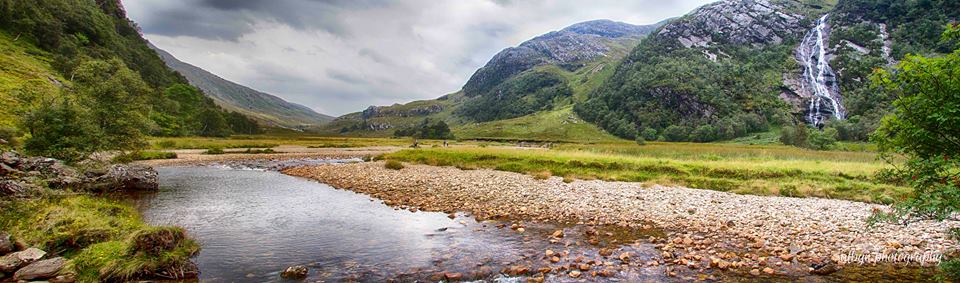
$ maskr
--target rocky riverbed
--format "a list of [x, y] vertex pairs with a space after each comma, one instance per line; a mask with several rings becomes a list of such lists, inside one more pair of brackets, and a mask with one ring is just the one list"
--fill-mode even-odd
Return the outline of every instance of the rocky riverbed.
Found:
[[[594, 225], [610, 225], [642, 229], [661, 228], [667, 233], [661, 237], [648, 237], [642, 241], [655, 244], [661, 256], [633, 264], [641, 266], [670, 265], [664, 271], [668, 275], [719, 270], [738, 276], [793, 277], [829, 274], [851, 266], [851, 260], [876, 263], [895, 258], [907, 266], [931, 265], [937, 262], [941, 254], [956, 250], [958, 242], [949, 236], [948, 229], [960, 226], [957, 221], [921, 221], [903, 225], [888, 223], [869, 225], [866, 220], [875, 212], [889, 209], [881, 205], [826, 199], [753, 196], [677, 187], [645, 186], [634, 183], [595, 181], [575, 181], [567, 184], [557, 177], [539, 181], [527, 175], [489, 170], [462, 170], [450, 167], [411, 165], [399, 170], [386, 169], [381, 161], [364, 163], [304, 166], [283, 170], [290, 175], [311, 178], [338, 188], [364, 193], [382, 200], [387, 204], [407, 209], [450, 212], [465, 211], [480, 219], [502, 219]], [[612, 253], [593, 260], [599, 263], [622, 255]], [[523, 223], [511, 228], [522, 231]], [[851, 259], [850, 254], [867, 257]], [[553, 260], [548, 254], [543, 260]]]

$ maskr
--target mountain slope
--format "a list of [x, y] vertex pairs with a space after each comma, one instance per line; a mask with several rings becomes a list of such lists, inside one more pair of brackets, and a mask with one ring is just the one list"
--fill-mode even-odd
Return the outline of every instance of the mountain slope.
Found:
[[[460, 92], [444, 96], [437, 100], [417, 101], [402, 105], [371, 107], [363, 112], [344, 115], [319, 130], [326, 134], [376, 136], [389, 136], [397, 129], [428, 119], [442, 120], [452, 125], [459, 138], [493, 138], [499, 138], [489, 134], [497, 131], [481, 130], [487, 122], [493, 128], [502, 128], [511, 121], [526, 124], [528, 115], [540, 115], [544, 117], [560, 117], [564, 113], [569, 113], [569, 106], [585, 99], [586, 94], [611, 75], [617, 62], [648, 33], [663, 24], [639, 26], [605, 20], [596, 20], [577, 24], [533, 38], [517, 46], [505, 49], [496, 55], [473, 75]], [[546, 131], [542, 134], [525, 136], [514, 133], [510, 134], [510, 139], [571, 140], [562, 133], [583, 132], [564, 129], [575, 124], [552, 123], [561, 128]], [[592, 134], [598, 137], [609, 136], [595, 128], [591, 128]]]
[[[89, 75], [102, 75], [106, 72], [88, 73], [90, 69], [102, 71], [108, 65], [110, 71], [125, 72], [129, 70], [135, 73], [130, 79], [143, 82], [146, 88], [127, 85], [123, 91], [136, 92], [137, 100], [143, 100], [147, 107], [138, 108], [139, 114], [149, 119], [141, 130], [147, 134], [162, 136], [188, 136], [192, 135], [225, 136], [234, 133], [255, 133], [259, 131], [257, 124], [243, 115], [224, 110], [197, 90], [186, 85], [187, 79], [166, 66], [154, 50], [149, 48], [134, 23], [129, 20], [119, 0], [44, 0], [28, 1], [0, 0], [0, 33], [5, 33], [10, 40], [2, 45], [15, 53], [5, 54], [17, 61], [3, 66], [14, 79], [3, 83], [3, 87], [13, 87], [11, 92], [16, 99], [6, 101], [3, 111], [13, 111], [15, 120], [23, 120], [27, 113], [48, 112], [36, 107], [40, 105], [66, 105], [78, 90], [70, 87], [73, 79]], [[12, 121], [4, 121], [4, 124], [17, 124]], [[168, 95], [174, 91], [178, 95]]]
[[957, 1], [829, 0], [726, 0], [704, 6], [665, 26], [646, 39], [624, 59], [612, 77], [575, 110], [582, 117], [621, 137], [630, 138], [641, 132], [654, 132], [662, 139], [674, 141], [709, 141], [735, 138], [773, 126], [803, 122], [822, 127], [839, 127], [853, 139], [865, 138], [885, 111], [890, 99], [872, 95], [867, 78], [874, 68], [885, 67], [903, 56], [902, 50], [936, 51], [939, 44], [936, 39], [945, 24], [957, 17]]
[[179, 72], [193, 85], [200, 89], [214, 100], [217, 104], [226, 109], [244, 114], [257, 120], [267, 125], [289, 128], [296, 128], [304, 126], [315, 126], [331, 121], [333, 117], [317, 113], [310, 108], [297, 104], [288, 102], [278, 97], [243, 86], [224, 79], [200, 68], [179, 60], [169, 53], [151, 44], [149, 46], [155, 50], [169, 67]]

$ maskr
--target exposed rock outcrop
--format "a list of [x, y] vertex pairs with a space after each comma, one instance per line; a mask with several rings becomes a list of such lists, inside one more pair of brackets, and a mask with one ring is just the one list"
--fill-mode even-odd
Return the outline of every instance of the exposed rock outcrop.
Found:
[[667, 25], [656, 34], [659, 39], [674, 39], [684, 47], [708, 47], [718, 44], [730, 44], [760, 46], [783, 43], [786, 38], [802, 36], [808, 27], [803, 22], [804, 16], [787, 12], [784, 8], [765, 0], [725, 0], [716, 3], [704, 6], [677, 20]]
[[82, 174], [72, 167], [57, 159], [38, 157], [24, 157], [14, 152], [5, 152], [0, 155], [0, 197], [16, 197], [29, 195], [33, 192], [37, 192], [42, 185], [55, 190], [82, 190], [97, 191], [142, 190], [154, 190], [159, 188], [158, 174], [153, 168], [139, 165], [114, 165], [103, 171], [92, 170]]
[[474, 74], [463, 87], [464, 93], [469, 97], [483, 94], [508, 78], [537, 66], [547, 64], [565, 65], [605, 56], [611, 50], [608, 41], [634, 41], [660, 27], [662, 23], [640, 26], [606, 20], [595, 20], [576, 24], [563, 29], [545, 34], [524, 42], [518, 46], [505, 49], [497, 54], [483, 67]]

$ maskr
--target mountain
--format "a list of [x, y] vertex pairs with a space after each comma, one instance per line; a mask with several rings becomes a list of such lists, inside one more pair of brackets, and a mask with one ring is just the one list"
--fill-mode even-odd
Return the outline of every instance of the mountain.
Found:
[[297, 104], [288, 102], [278, 97], [249, 88], [224, 79], [200, 68], [179, 60], [167, 52], [149, 44], [152, 49], [156, 51], [167, 65], [181, 74], [194, 86], [200, 89], [220, 106], [231, 111], [235, 111], [253, 118], [266, 125], [288, 128], [298, 128], [319, 125], [331, 121], [333, 117], [318, 113], [307, 107]]
[[[570, 106], [586, 99], [586, 94], [612, 74], [615, 64], [622, 58], [645, 36], [665, 23], [634, 25], [607, 20], [595, 20], [572, 25], [560, 30], [547, 33], [501, 51], [471, 76], [461, 91], [434, 100], [418, 101], [390, 106], [372, 106], [364, 111], [345, 115], [320, 128], [320, 132], [328, 134], [371, 136], [390, 136], [395, 130], [421, 122], [425, 119], [442, 120], [454, 126], [453, 130], [462, 138], [493, 138], [555, 140], [567, 139], [573, 134], [604, 139], [614, 138], [594, 126], [583, 122], [571, 112]], [[531, 119], [523, 119], [532, 115], [547, 117], [567, 117], [570, 122], [549, 123], [557, 129], [537, 129], [542, 134], [526, 135], [510, 130], [504, 131], [504, 127], [525, 127]], [[495, 136], [480, 136], [491, 133], [502, 133]], [[504, 132], [512, 133], [503, 137]]]
[[710, 141], [734, 138], [797, 122], [822, 127], [837, 127], [845, 138], [854, 140], [866, 138], [889, 107], [890, 98], [874, 96], [868, 78], [875, 68], [886, 68], [908, 53], [935, 53], [947, 50], [938, 38], [944, 26], [958, 17], [957, 1], [828, 0], [726, 0], [704, 6], [664, 26], [643, 41], [622, 61], [612, 77], [574, 109], [581, 117], [620, 137], [631, 138], [639, 134], [652, 138], [675, 141]]
[[[259, 132], [258, 124], [243, 115], [222, 109], [198, 90], [189, 86], [185, 78], [165, 65], [156, 52], [149, 48], [135, 24], [127, 18], [121, 2], [117, 0], [39, 0], [35, 1], [0, 1], [0, 46], [4, 51], [0, 61], [5, 62], [0, 73], [0, 89], [4, 100], [0, 115], [0, 124], [14, 132], [26, 132], [32, 129], [18, 129], [26, 118], [51, 112], [49, 107], [59, 107], [79, 112], [103, 111], [91, 102], [75, 103], [77, 95], [85, 92], [99, 95], [110, 94], [133, 94], [131, 101], [123, 101], [125, 107], [135, 109], [137, 115], [131, 115], [144, 133], [157, 136], [224, 136], [234, 133], [250, 134]], [[138, 121], [145, 120], [141, 128]], [[123, 124], [113, 120], [115, 126]]]

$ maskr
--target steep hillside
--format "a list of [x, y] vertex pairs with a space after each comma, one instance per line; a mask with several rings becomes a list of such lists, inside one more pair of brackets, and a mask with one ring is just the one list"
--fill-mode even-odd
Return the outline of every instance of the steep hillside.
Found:
[[[462, 91], [442, 97], [436, 100], [418, 101], [403, 105], [369, 108], [363, 112], [344, 115], [319, 130], [327, 134], [378, 136], [391, 136], [394, 130], [420, 122], [427, 118], [442, 120], [454, 126], [454, 132], [464, 133], [480, 133], [474, 130], [462, 131], [458, 127], [483, 128], [486, 122], [495, 123], [500, 128], [510, 121], [524, 121], [527, 115], [545, 115], [552, 118], [555, 114], [547, 114], [587, 99], [586, 95], [611, 75], [618, 61], [649, 32], [663, 24], [639, 26], [605, 20], [596, 20], [577, 24], [536, 37], [517, 46], [505, 49], [497, 54], [482, 68], [477, 71], [464, 86]], [[558, 136], [542, 135], [525, 137], [512, 134], [511, 138], [521, 139], [556, 140], [570, 139], [562, 134], [576, 132], [558, 129], [550, 132]], [[463, 138], [474, 138], [469, 134], [464, 134]], [[573, 124], [561, 124], [565, 127]]]
[[179, 60], [169, 53], [150, 44], [149, 46], [156, 51], [168, 66], [181, 74], [194, 86], [202, 90], [207, 95], [214, 99], [217, 104], [228, 110], [238, 112], [253, 118], [266, 125], [288, 128], [299, 128], [319, 125], [331, 121], [333, 117], [320, 114], [307, 107], [297, 104], [288, 102], [278, 97], [249, 88], [224, 79], [200, 68]]
[[11, 129], [17, 127], [18, 119], [34, 107], [36, 103], [49, 100], [57, 95], [61, 88], [65, 87], [64, 80], [51, 66], [51, 54], [39, 49], [4, 32], [0, 32], [0, 127]]
[[[575, 110], [584, 118], [621, 137], [630, 138], [641, 132], [655, 132], [660, 139], [676, 141], [709, 141], [739, 137], [752, 132], [765, 131], [769, 126], [803, 122], [820, 127], [833, 126], [845, 128], [849, 137], [863, 138], [882, 114], [887, 98], [869, 97], [867, 78], [874, 68], [883, 67], [902, 57], [906, 50], [936, 51], [935, 30], [940, 30], [950, 19], [956, 19], [956, 1], [828, 0], [726, 0], [702, 7], [665, 26], [644, 41], [624, 59], [612, 77]], [[927, 27], [917, 30], [899, 29], [901, 25]]]
[[[140, 35], [135, 24], [128, 19], [119, 0], [42, 0], [32, 1], [0, 0], [0, 29], [12, 43], [3, 45], [12, 50], [4, 56], [17, 56], [11, 64], [3, 66], [12, 73], [20, 72], [22, 76], [12, 76], [13, 80], [4, 83], [5, 87], [20, 85], [22, 95], [17, 95], [16, 105], [8, 105], [4, 111], [17, 111], [21, 114], [31, 112], [42, 113], [34, 105], [69, 105], [73, 93], [79, 91], [71, 88], [60, 88], [59, 85], [70, 85], [70, 80], [105, 75], [109, 77], [109, 73], [83, 73], [91, 70], [121, 73], [132, 71], [135, 77], [128, 78], [137, 84], [110, 86], [119, 93], [132, 92], [134, 98], [147, 106], [139, 109], [137, 114], [150, 120], [142, 129], [146, 134], [169, 136], [200, 135], [211, 136], [224, 136], [233, 133], [254, 133], [258, 131], [257, 125], [245, 116], [224, 110], [196, 89], [185, 87], [187, 80], [166, 66]], [[55, 88], [38, 86], [36, 77], [49, 80]], [[105, 80], [95, 79], [91, 83], [110, 83]], [[106, 89], [90, 86], [93, 92]], [[80, 110], [99, 110], [95, 106]], [[25, 69], [12, 69], [19, 64]], [[139, 87], [141, 80], [145, 87]]]

